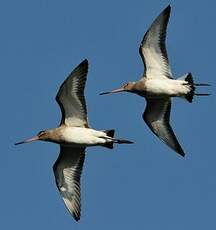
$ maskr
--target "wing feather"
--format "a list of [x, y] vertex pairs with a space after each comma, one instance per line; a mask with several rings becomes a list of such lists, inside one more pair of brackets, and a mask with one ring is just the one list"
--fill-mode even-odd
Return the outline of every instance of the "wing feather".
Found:
[[75, 219], [77, 222], [80, 218], [81, 207], [80, 188], [80, 179], [84, 162], [85, 156], [85, 148], [73, 148], [69, 147], [61, 146], [60, 154], [58, 158], [53, 167], [54, 172], [55, 176], [56, 184], [65, 204], [67, 208], [71, 214]]
[[166, 37], [166, 33], [167, 25], [169, 20], [171, 8], [172, 7], [168, 6], [163, 11], [155, 20], [145, 34], [140, 46], [139, 51], [145, 67], [144, 77], [151, 78], [172, 78], [172, 75], [171, 70], [169, 64], [165, 41]]
[[146, 123], [154, 134], [167, 145], [175, 151], [182, 156], [184, 156], [185, 155], [183, 150], [180, 145], [169, 123], [170, 117], [171, 105], [171, 101], [168, 97], [168, 99], [147, 99], [147, 105], [144, 113], [143, 114], [143, 118]]
[[56, 100], [59, 105], [61, 109], [62, 115], [61, 124], [65, 124], [65, 125], [69, 126], [88, 127], [87, 115], [87, 111], [84, 93], [84, 90], [87, 77], [88, 67], [88, 62], [86, 59], [76, 67], [66, 79], [61, 86], [56, 97]]

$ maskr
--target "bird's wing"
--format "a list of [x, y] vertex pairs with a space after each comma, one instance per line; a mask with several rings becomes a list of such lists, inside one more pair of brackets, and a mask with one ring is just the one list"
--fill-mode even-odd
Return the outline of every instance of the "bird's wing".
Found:
[[140, 54], [144, 64], [145, 70], [144, 75], [142, 76], [149, 78], [172, 78], [172, 75], [168, 60], [168, 56], [167, 54], [165, 41], [166, 37], [166, 32], [167, 26], [169, 19], [171, 8], [169, 5], [168, 7], [164, 9], [162, 13], [157, 17], [148, 30], [145, 34], [140, 46], [139, 51]]
[[185, 155], [184, 152], [179, 143], [169, 123], [170, 117], [171, 105], [171, 101], [168, 97], [168, 99], [147, 99], [147, 105], [144, 113], [143, 114], [143, 118], [146, 123], [155, 135], [159, 137], [160, 141], [161, 140], [171, 148], [179, 154], [183, 156]]
[[80, 179], [84, 161], [85, 157], [85, 148], [76, 148], [61, 146], [60, 154], [58, 158], [53, 167], [54, 172], [55, 176], [56, 184], [65, 204], [67, 208], [71, 214], [75, 219], [77, 222], [80, 218], [81, 207], [80, 188]]
[[66, 79], [61, 86], [57, 94], [56, 99], [61, 109], [62, 115], [61, 125], [62, 124], [69, 126], [84, 127], [88, 127], [87, 115], [87, 111], [84, 94], [84, 90], [87, 76], [88, 68], [88, 62], [86, 59], [78, 65], [71, 73]]

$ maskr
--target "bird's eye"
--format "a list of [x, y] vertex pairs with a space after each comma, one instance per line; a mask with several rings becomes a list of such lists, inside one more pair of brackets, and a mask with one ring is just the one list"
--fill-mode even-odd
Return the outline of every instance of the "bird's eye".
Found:
[[43, 134], [44, 132], [44, 130], [43, 130], [39, 132], [38, 135], [39, 136]]

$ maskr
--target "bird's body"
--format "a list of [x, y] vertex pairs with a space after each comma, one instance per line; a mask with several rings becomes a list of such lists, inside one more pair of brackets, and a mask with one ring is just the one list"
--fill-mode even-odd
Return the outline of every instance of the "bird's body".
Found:
[[143, 37], [139, 50], [144, 66], [144, 72], [140, 80], [136, 82], [130, 82], [117, 89], [107, 92], [101, 93], [101, 95], [106, 94], [122, 92], [128, 92], [136, 94], [145, 98], [147, 102], [146, 108], [143, 114], [143, 118], [146, 123], [154, 134], [161, 140], [179, 154], [183, 156], [185, 155], [169, 123], [171, 107], [171, 97], [178, 97], [185, 98], [188, 102], [192, 102], [193, 96], [197, 95], [201, 96], [209, 94], [195, 94], [195, 86], [206, 86], [209, 84], [194, 84], [191, 73], [186, 74], [177, 80], [173, 79], [172, 73], [169, 64], [165, 41], [166, 37], [166, 30], [170, 15], [171, 7], [168, 5], [154, 21]]
[[88, 128], [78, 127], [62, 126], [61, 126], [56, 128], [48, 130], [49, 136], [48, 134], [45, 140], [46, 141], [53, 142], [64, 146], [77, 147], [75, 148], [94, 146], [98, 146], [96, 145], [102, 146], [107, 143], [113, 142], [113, 140], [111, 137], [107, 136], [107, 133], [103, 131], [98, 131], [94, 129]]
[[131, 92], [139, 95], [146, 98], [156, 99], [157, 98], [178, 97], [183, 97], [188, 94], [191, 90], [191, 88], [189, 84], [184, 80], [164, 79], [146, 78], [148, 79], [142, 79], [134, 84], [133, 89]]
[[53, 167], [55, 176], [56, 184], [67, 208], [70, 213], [75, 219], [77, 222], [80, 218], [81, 207], [80, 188], [80, 179], [84, 162], [86, 147], [95, 146], [101, 146], [112, 149], [114, 143], [121, 144], [131, 144], [132, 142], [127, 140], [114, 138], [114, 130], [98, 131], [89, 127], [87, 116], [87, 110], [85, 101], [84, 92], [88, 69], [88, 61], [85, 60], [77, 66], [62, 84], [57, 94], [56, 99], [61, 109], [62, 117], [59, 127], [41, 131], [35, 137], [16, 143], [16, 145], [30, 142], [38, 140], [56, 143], [60, 145], [60, 153], [58, 158]]

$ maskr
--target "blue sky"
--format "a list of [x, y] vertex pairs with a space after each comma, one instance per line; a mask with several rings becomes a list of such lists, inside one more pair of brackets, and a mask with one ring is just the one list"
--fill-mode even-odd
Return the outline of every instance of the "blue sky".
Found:
[[[80, 229], [146, 229], [150, 230], [159, 229], [174, 230], [185, 229], [215, 229], [216, 185], [216, 157], [214, 149], [215, 137], [215, 125], [211, 123], [215, 118], [215, 46], [216, 34], [214, 26], [216, 19], [215, 11], [216, 3], [212, 1], [147, 1], [143, 0], [123, 1], [101, 1], [97, 0], [85, 1], [50, 1], [29, 1], [25, 0], [13, 1], [0, 1], [0, 39], [1, 111], [1, 139], [0, 170], [1, 190], [0, 203], [1, 229]], [[112, 150], [97, 147], [88, 149], [81, 181], [82, 197], [82, 214], [80, 222], [76, 223], [67, 212], [55, 186], [52, 166], [58, 155], [60, 149], [57, 145], [46, 143], [35, 143], [15, 147], [13, 143], [35, 134], [40, 130], [58, 125], [60, 118], [60, 111], [54, 99], [59, 86], [71, 70], [87, 57], [90, 64], [86, 92], [90, 125], [97, 129], [116, 128], [116, 136], [134, 140], [134, 145], [121, 145]], [[137, 80], [143, 72], [143, 65], [138, 53], [138, 47], [145, 32], [153, 20], [170, 2], [172, 9], [170, 21], [168, 28], [167, 46], [173, 73], [176, 77], [191, 71], [196, 82], [207, 82], [213, 85], [208, 91], [213, 95], [207, 98], [195, 98], [192, 105], [181, 99], [175, 99], [172, 107], [171, 122], [177, 136], [186, 153], [186, 158], [181, 158], [157, 139], [143, 122], [142, 115], [145, 105], [143, 98], [125, 94], [104, 97], [97, 95], [102, 91], [112, 89], [130, 80]]]

